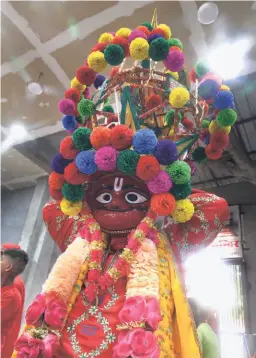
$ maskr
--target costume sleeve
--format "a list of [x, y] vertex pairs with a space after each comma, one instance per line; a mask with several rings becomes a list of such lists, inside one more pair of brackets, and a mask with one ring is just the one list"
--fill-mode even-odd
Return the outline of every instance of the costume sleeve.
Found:
[[227, 202], [223, 199], [213, 194], [193, 189], [190, 199], [196, 208], [192, 219], [185, 223], [181, 224], [173, 224], [172, 230], [171, 241], [172, 247], [176, 255], [178, 253], [179, 258], [183, 261], [187, 255], [197, 250], [209, 246], [215, 238], [227, 223], [229, 216], [229, 210]]
[[72, 242], [75, 235], [83, 225], [84, 220], [83, 215], [83, 210], [78, 216], [70, 217], [63, 214], [58, 203], [53, 201], [46, 204], [43, 210], [43, 219], [50, 234], [52, 238], [57, 244], [62, 252], [64, 252], [68, 245]]
[[1, 295], [1, 322], [3, 323], [10, 320], [16, 314], [17, 308], [17, 300], [15, 300], [15, 297], [13, 293], [13, 290], [11, 290], [2, 294]]

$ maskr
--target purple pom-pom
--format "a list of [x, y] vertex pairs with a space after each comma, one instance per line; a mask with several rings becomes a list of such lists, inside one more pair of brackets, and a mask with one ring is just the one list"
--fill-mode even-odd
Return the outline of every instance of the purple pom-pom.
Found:
[[186, 163], [190, 166], [191, 170], [191, 175], [194, 175], [196, 171], [196, 165], [194, 161], [190, 160], [186, 160]]
[[62, 118], [62, 124], [65, 129], [70, 131], [74, 131], [75, 130], [77, 125], [76, 118], [74, 116], [70, 115], [67, 115]]
[[172, 185], [172, 182], [170, 177], [165, 171], [161, 170], [160, 170], [156, 176], [151, 180], [147, 183], [148, 189], [149, 189], [151, 193], [155, 194], [167, 192], [171, 189]]
[[128, 43], [130, 44], [134, 39], [138, 38], [142, 38], [147, 39], [147, 37], [145, 33], [143, 31], [139, 30], [133, 30], [130, 34], [128, 38]]
[[89, 175], [95, 173], [97, 170], [97, 166], [95, 163], [95, 151], [93, 150], [87, 150], [79, 153], [76, 157], [76, 165], [80, 172], [84, 174], [88, 174]]
[[176, 145], [172, 140], [159, 140], [158, 143], [154, 153], [155, 156], [161, 165], [168, 165], [172, 163], [178, 159], [178, 153]]
[[113, 171], [116, 169], [117, 157], [117, 152], [113, 147], [109, 146], [105, 146], [97, 150], [96, 154], [95, 155], [95, 162], [97, 166], [100, 170], [107, 171]]
[[166, 58], [163, 62], [164, 62], [164, 66], [169, 70], [173, 72], [178, 72], [184, 68], [184, 53], [176, 50], [170, 50]]
[[221, 91], [219, 91], [215, 96], [213, 105], [216, 109], [220, 110], [230, 108], [232, 108], [232, 106], [234, 102], [234, 97], [231, 91], [225, 90]]
[[64, 174], [64, 170], [66, 166], [72, 162], [72, 160], [68, 160], [62, 157], [63, 156], [59, 153], [53, 157], [51, 164], [52, 169], [57, 173], [62, 174]]
[[202, 81], [199, 85], [198, 90], [199, 96], [206, 100], [210, 100], [211, 99], [218, 93], [219, 89], [219, 84], [215, 79], [207, 78], [206, 79]]
[[105, 81], [105, 77], [103, 75], [99, 74], [98, 73], [94, 82], [94, 87], [97, 89], [102, 86], [102, 85]]
[[75, 103], [71, 100], [66, 98], [59, 101], [58, 106], [59, 112], [65, 115], [72, 115], [75, 111]]
[[159, 37], [164, 37], [159, 34], [151, 34], [153, 35], [149, 35], [148, 38], [148, 42], [149, 44], [156, 39], [161, 38]]

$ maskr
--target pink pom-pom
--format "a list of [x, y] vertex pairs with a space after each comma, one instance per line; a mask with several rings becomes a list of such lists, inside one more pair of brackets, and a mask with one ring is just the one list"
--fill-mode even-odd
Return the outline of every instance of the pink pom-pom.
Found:
[[184, 68], [184, 53], [176, 50], [170, 50], [166, 58], [163, 62], [164, 62], [164, 66], [169, 70], [173, 72], [178, 72]]
[[136, 38], [142, 38], [147, 39], [147, 37], [145, 33], [143, 31], [139, 30], [136, 30], [132, 31], [128, 38], [128, 42], [129, 44]]
[[172, 182], [169, 176], [165, 171], [162, 170], [158, 172], [158, 173], [154, 178], [147, 183], [147, 185], [151, 193], [155, 194], [167, 192], [171, 189], [172, 185]]
[[114, 171], [116, 168], [117, 156], [117, 152], [113, 147], [109, 146], [105, 146], [99, 149], [98, 149], [95, 155], [95, 162], [97, 166], [100, 170], [107, 171]]
[[58, 106], [59, 112], [65, 115], [71, 115], [75, 112], [76, 106], [75, 108], [75, 103], [71, 100], [66, 98], [59, 101]]

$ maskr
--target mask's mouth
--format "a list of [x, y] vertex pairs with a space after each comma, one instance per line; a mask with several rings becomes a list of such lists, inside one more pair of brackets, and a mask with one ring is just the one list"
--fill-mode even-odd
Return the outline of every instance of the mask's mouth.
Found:
[[123, 230], [109, 230], [102, 228], [100, 229], [105, 233], [113, 235], [125, 234], [129, 234], [134, 228]]

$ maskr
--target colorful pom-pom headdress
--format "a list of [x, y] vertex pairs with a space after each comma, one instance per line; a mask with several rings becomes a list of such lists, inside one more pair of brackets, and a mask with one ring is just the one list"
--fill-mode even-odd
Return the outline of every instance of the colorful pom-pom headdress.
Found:
[[[60, 207], [64, 214], [73, 216], [80, 213], [86, 193], [86, 185], [96, 172], [113, 172], [117, 171], [130, 175], [135, 175], [146, 183], [151, 194], [151, 209], [158, 215], [170, 215], [176, 222], [184, 222], [190, 220], [194, 212], [194, 208], [188, 197], [191, 192], [190, 181], [195, 162], [219, 159], [229, 142], [228, 134], [236, 119], [236, 113], [234, 109], [234, 98], [228, 87], [223, 84], [221, 78], [212, 72], [206, 63], [199, 61], [189, 75], [186, 71], [182, 44], [180, 40], [173, 37], [170, 29], [166, 24], [154, 25], [144, 22], [134, 29], [122, 28], [115, 33], [102, 33], [97, 44], [93, 47], [83, 65], [78, 68], [71, 82], [71, 88], [66, 91], [63, 98], [59, 103], [59, 110], [63, 115], [62, 122], [69, 135], [61, 141], [59, 153], [52, 160], [53, 173], [49, 177], [50, 195], [60, 202]], [[130, 69], [125, 68], [126, 58], [134, 59], [134, 65]], [[110, 76], [106, 78], [101, 72], [106, 70], [108, 64]], [[157, 70], [155, 65], [162, 62], [163, 70]], [[90, 87], [95, 87], [96, 91], [90, 96]]]

